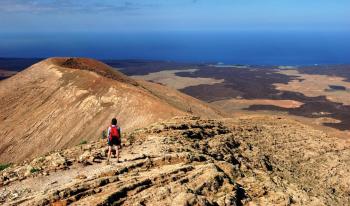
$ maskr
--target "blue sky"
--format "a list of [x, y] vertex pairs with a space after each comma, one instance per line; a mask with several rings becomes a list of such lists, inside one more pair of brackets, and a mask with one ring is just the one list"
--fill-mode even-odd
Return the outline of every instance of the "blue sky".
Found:
[[107, 32], [141, 30], [145, 31], [152, 30], [223, 30], [246, 29], [276, 29], [280, 30], [293, 29], [316, 29], [337, 30], [350, 28], [350, 0], [344, 0], [220, 0], [0, 0], [0, 32], [71, 32], [76, 31]]

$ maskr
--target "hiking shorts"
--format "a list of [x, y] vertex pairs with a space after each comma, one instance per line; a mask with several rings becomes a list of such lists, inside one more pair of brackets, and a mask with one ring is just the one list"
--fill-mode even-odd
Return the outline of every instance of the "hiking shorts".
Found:
[[115, 146], [120, 146], [121, 144], [120, 138], [112, 138], [112, 139], [111, 141], [108, 137], [108, 145], [110, 146], [117, 145]]

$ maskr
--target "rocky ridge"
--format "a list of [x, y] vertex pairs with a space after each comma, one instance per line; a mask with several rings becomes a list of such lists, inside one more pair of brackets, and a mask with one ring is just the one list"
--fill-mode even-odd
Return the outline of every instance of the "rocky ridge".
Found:
[[294, 121], [277, 117], [248, 117], [237, 119], [207, 119], [191, 116], [174, 118], [125, 134], [121, 156], [123, 163], [116, 163], [114, 158], [111, 165], [105, 165], [106, 146], [105, 140], [81, 145], [65, 150], [56, 151], [29, 161], [14, 165], [0, 172], [1, 181], [0, 202], [6, 205], [85, 205], [285, 205], [348, 205], [350, 201], [350, 183], [348, 178], [350, 174], [350, 149], [349, 142], [333, 138], [322, 132]]

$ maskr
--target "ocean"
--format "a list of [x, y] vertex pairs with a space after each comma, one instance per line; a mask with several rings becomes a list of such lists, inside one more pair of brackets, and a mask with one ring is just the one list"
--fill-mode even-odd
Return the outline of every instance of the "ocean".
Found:
[[272, 30], [233, 30], [231, 31], [174, 31], [124, 32], [102, 33], [79, 32], [61, 33], [48, 32], [44, 33], [0, 33], [0, 57], [22, 57], [26, 58], [60, 56], [81, 56], [102, 59], [138, 59], [204, 63], [244, 64], [267, 65], [303, 65], [326, 64], [350, 64], [350, 31], [321, 31], [299, 30], [280, 31]]

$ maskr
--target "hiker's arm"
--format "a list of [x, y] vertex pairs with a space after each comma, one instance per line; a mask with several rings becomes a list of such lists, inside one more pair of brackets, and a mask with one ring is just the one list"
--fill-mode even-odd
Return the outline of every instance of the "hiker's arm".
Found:
[[108, 127], [107, 133], [107, 137], [109, 140], [110, 134], [110, 129], [112, 128]]
[[118, 127], [119, 138], [120, 137], [121, 139], [122, 136], [120, 127]]

